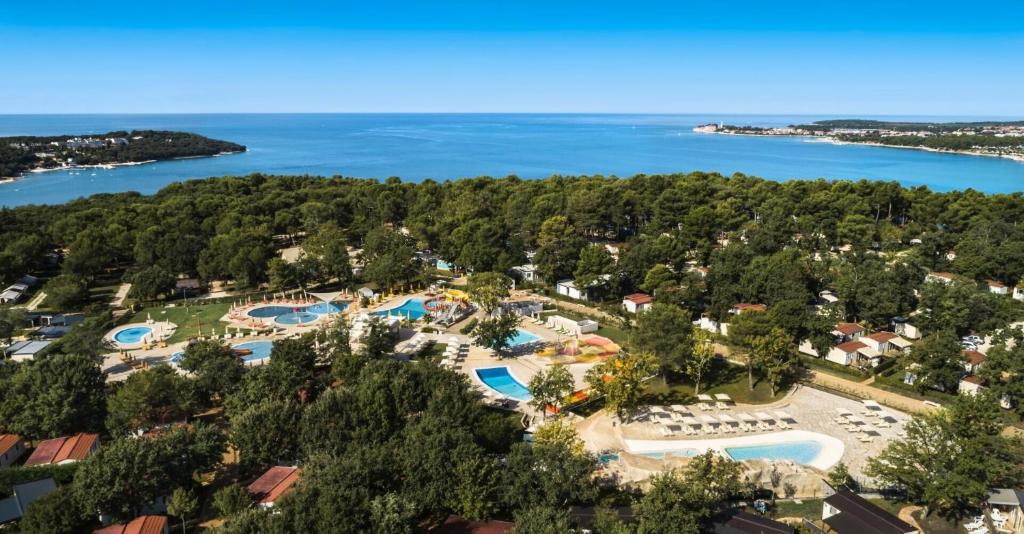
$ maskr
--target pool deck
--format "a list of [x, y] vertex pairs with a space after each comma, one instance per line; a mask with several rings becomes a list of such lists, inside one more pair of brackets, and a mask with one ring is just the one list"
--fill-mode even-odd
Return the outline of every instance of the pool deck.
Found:
[[840, 461], [844, 455], [845, 445], [841, 440], [824, 434], [802, 430], [788, 430], [747, 436], [710, 439], [671, 440], [624, 440], [628, 452], [636, 454], [693, 449], [702, 454], [710, 450], [722, 453], [727, 448], [743, 447], [811, 441], [818, 442], [823, 449], [809, 465], [818, 469], [827, 470]]
[[[168, 338], [177, 330], [177, 325], [168, 321], [148, 321], [146, 322], [129, 323], [117, 327], [111, 330], [104, 335], [104, 340], [114, 347], [123, 350], [131, 350], [140, 349], [144, 344], [144, 339], [151, 336], [156, 338], [157, 342]], [[148, 328], [152, 332], [143, 337], [143, 340], [133, 343], [123, 343], [115, 339], [116, 335], [125, 330], [133, 329], [134, 328]]]
[[[798, 386], [795, 390], [774, 403], [761, 405], [736, 405], [726, 410], [698, 411], [694, 405], [686, 406], [695, 414], [717, 415], [782, 410], [787, 412], [797, 421], [788, 423], [794, 429], [820, 434], [838, 440], [842, 445], [841, 459], [855, 476], [862, 476], [868, 458], [878, 455], [890, 441], [896, 439], [908, 419], [908, 415], [889, 408], [884, 409], [896, 421], [888, 428], [875, 427], [873, 419], [861, 415], [865, 406], [860, 402], [809, 387]], [[758, 436], [782, 433], [778, 430], [757, 431], [742, 435], [720, 434], [721, 438], [711, 438], [707, 435], [693, 436], [663, 436], [657, 423], [638, 421], [622, 423], [602, 410], [577, 423], [576, 427], [589, 451], [596, 453], [610, 451], [630, 451], [629, 443], [658, 442], [659, 450], [695, 448], [695, 444], [706, 441], [733, 440], [739, 445], [755, 444], [764, 439]], [[860, 441], [860, 434], [853, 434], [834, 422], [840, 408], [857, 415], [874, 428], [874, 440], [868, 443]]]

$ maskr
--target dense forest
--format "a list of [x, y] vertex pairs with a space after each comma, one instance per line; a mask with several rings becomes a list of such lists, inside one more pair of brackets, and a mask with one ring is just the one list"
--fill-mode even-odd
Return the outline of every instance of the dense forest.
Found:
[[878, 129], [909, 132], [924, 131], [931, 131], [937, 133], [943, 133], [966, 129], [971, 129], [975, 130], [989, 128], [1014, 127], [1024, 127], [1024, 121], [990, 121], [968, 122], [902, 122], [856, 119], [834, 119], [817, 121], [810, 124], [796, 125], [792, 127], [812, 130], [829, 129]]
[[87, 136], [62, 135], [58, 136], [22, 136], [0, 137], [0, 177], [11, 177], [20, 175], [33, 169], [53, 168], [68, 165], [92, 165], [125, 163], [199, 156], [212, 156], [218, 154], [245, 151], [247, 147], [235, 143], [208, 138], [194, 133], [146, 130], [116, 131]]
[[917, 135], [883, 135], [871, 133], [865, 134], [834, 134], [835, 138], [841, 141], [863, 143], [874, 143], [895, 146], [929, 148], [939, 150], [945, 150], [964, 151], [979, 148], [1002, 149], [1016, 151], [1024, 150], [1024, 137], [1004, 137], [988, 134], [962, 135], [943, 134], [924, 137]]

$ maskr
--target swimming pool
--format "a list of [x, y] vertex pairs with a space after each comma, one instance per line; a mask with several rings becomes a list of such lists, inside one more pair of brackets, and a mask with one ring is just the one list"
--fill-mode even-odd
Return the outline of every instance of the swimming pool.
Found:
[[514, 335], [510, 341], [510, 346], [514, 347], [533, 343], [540, 340], [540, 337], [528, 331], [521, 329], [517, 329]]
[[736, 461], [760, 459], [765, 460], [787, 460], [802, 464], [811, 464], [822, 451], [821, 443], [814, 441], [797, 441], [791, 442], [739, 447], [728, 447], [724, 450]]
[[606, 465], [612, 462], [620, 460], [618, 453], [605, 453], [598, 456], [598, 461], [602, 464]]
[[663, 451], [642, 452], [638, 455], [659, 460], [663, 460], [670, 457], [678, 457], [691, 458], [699, 455], [699, 451], [692, 449], [683, 449], [679, 450]]
[[236, 345], [232, 345], [232, 349], [243, 350], [247, 350], [251, 351], [251, 354], [243, 355], [241, 360], [248, 362], [270, 358], [272, 350], [273, 344], [271, 341], [253, 341], [238, 344]]
[[118, 343], [125, 345], [129, 345], [141, 343], [145, 338], [153, 333], [153, 329], [151, 327], [143, 326], [131, 327], [120, 330], [114, 334], [113, 339]]
[[276, 323], [284, 325], [292, 325], [303, 324], [315, 321], [321, 316], [339, 313], [347, 307], [348, 303], [339, 302], [337, 303], [321, 303], [305, 306], [296, 306], [274, 305], [258, 307], [247, 312], [248, 317], [263, 319], [273, 319]]
[[381, 316], [396, 316], [413, 320], [418, 320], [429, 312], [424, 305], [426, 300], [420, 298], [409, 298], [400, 305], [396, 307], [375, 311], [372, 315]]
[[518, 400], [525, 401], [532, 399], [529, 389], [513, 377], [507, 365], [502, 367], [482, 368], [478, 368], [474, 370], [480, 381], [490, 388], [505, 396]]

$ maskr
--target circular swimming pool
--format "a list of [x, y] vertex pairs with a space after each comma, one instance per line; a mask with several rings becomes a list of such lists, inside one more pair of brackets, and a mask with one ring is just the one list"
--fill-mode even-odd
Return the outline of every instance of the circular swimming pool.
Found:
[[241, 356], [242, 360], [247, 362], [265, 359], [270, 357], [272, 352], [273, 342], [269, 341], [252, 341], [233, 345], [231, 349], [247, 352]]
[[131, 327], [120, 330], [113, 335], [113, 339], [118, 343], [125, 345], [129, 345], [141, 343], [145, 338], [153, 333], [153, 328], [146, 326], [139, 326], [137, 327]]
[[292, 312], [276, 316], [274, 321], [279, 324], [288, 325], [294, 325], [310, 323], [318, 319], [320, 315], [314, 313], [302, 312]]
[[315, 321], [321, 316], [339, 313], [347, 307], [347, 303], [319, 303], [311, 305], [299, 305], [295, 306], [275, 305], [261, 306], [246, 312], [249, 317], [260, 319], [273, 319], [277, 324], [286, 325], [296, 325], [309, 323]]

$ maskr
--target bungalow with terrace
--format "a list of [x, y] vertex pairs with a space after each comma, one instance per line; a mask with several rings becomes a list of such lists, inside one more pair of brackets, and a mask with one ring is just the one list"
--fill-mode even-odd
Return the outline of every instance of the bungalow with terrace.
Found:
[[93, 531], [93, 534], [169, 534], [169, 524], [167, 516], [161, 515], [144, 515], [138, 517], [127, 523], [109, 525], [100, 529]]
[[736, 512], [726, 520], [715, 523], [713, 527], [714, 534], [793, 534], [796, 532], [794, 528], [784, 523], [759, 515], [752, 514], [745, 512]]
[[914, 323], [912, 319], [905, 317], [894, 317], [892, 320], [892, 328], [895, 333], [907, 339], [912, 340], [922, 338], [921, 333]]
[[860, 337], [858, 340], [879, 353], [883, 354], [893, 350], [893, 346], [890, 341], [899, 337], [895, 334], [890, 332], [877, 332], [869, 335]]
[[645, 293], [634, 293], [624, 297], [622, 303], [623, 308], [629, 313], [636, 314], [647, 310], [653, 303], [653, 297]]
[[0, 437], [0, 467], [7, 467], [19, 459], [24, 453], [26, 449], [25, 443], [18, 435], [10, 434], [2, 434]]
[[250, 496], [257, 505], [263, 508], [272, 508], [276, 500], [291, 490], [299, 479], [300, 468], [292, 466], [277, 466], [271, 468], [248, 486], [248, 492]]
[[1024, 288], [1018, 286], [1014, 286], [1012, 293], [1012, 298], [1019, 301], [1024, 301]]
[[988, 389], [986, 383], [981, 377], [973, 374], [962, 377], [958, 386], [958, 393], [962, 395], [975, 395], [983, 391]]
[[842, 343], [854, 340], [862, 335], [867, 330], [862, 326], [855, 323], [840, 322], [836, 324], [835, 328], [831, 332], [836, 338], [837, 343]]
[[606, 284], [611, 279], [611, 275], [606, 275], [601, 276], [596, 280], [588, 284], [586, 288], [581, 289], [577, 287], [574, 280], [563, 280], [556, 283], [556, 292], [560, 295], [576, 300], [587, 301], [591, 299], [594, 290]]
[[986, 355], [978, 351], [966, 350], [961, 352], [964, 359], [964, 363], [965, 371], [970, 374], [977, 373], [980, 367], [984, 362], [986, 358]]
[[823, 499], [822, 520], [824, 528], [821, 532], [841, 534], [918, 534], [918, 530], [890, 513], [846, 488], [842, 488]]
[[1002, 516], [1006, 518], [1006, 522], [1000, 527], [1000, 532], [1009, 532], [1015, 534], [1024, 534], [1024, 511], [1022, 511], [1022, 505], [1024, 505], [1024, 490], [1020, 489], [1002, 488], [991, 490], [989, 496], [987, 503], [991, 510], [998, 510]]
[[854, 366], [876, 365], [881, 357], [881, 353], [858, 340], [840, 344], [832, 348], [826, 356], [826, 360], [843, 365], [856, 365]]
[[957, 276], [952, 273], [946, 272], [930, 272], [926, 275], [925, 280], [927, 282], [935, 282], [939, 283], [948, 284], [954, 281]]
[[766, 311], [767, 307], [763, 304], [743, 303], [736, 303], [729, 311], [730, 314], [737, 315], [747, 312], [761, 312]]
[[64, 464], [83, 460], [100, 447], [99, 434], [80, 433], [73, 436], [50, 439], [40, 443], [25, 462], [25, 466], [53, 464]]
[[21, 362], [32, 360], [41, 352], [50, 345], [53, 341], [44, 340], [40, 341], [28, 340], [16, 342], [4, 349], [4, 353], [10, 360]]
[[1001, 295], [1009, 295], [1009, 288], [1004, 284], [996, 280], [988, 280], [986, 281], [989, 292], [994, 294]]
[[511, 268], [512, 274], [516, 277], [525, 282], [535, 282], [539, 277], [537, 273], [537, 267], [533, 264], [525, 264], [523, 265], [515, 266]]

